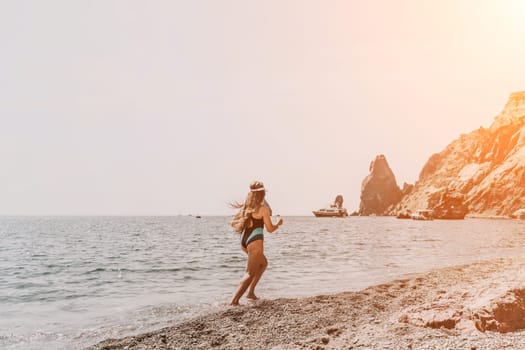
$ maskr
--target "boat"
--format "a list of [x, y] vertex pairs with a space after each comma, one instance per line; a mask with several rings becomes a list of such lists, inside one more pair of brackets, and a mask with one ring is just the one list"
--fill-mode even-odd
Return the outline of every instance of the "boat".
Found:
[[396, 216], [396, 218], [401, 219], [410, 219], [411, 217], [411, 213], [409, 212], [398, 212]]
[[416, 210], [416, 211], [410, 215], [411, 219], [416, 220], [433, 220], [433, 210], [425, 209]]
[[348, 215], [346, 208], [343, 208], [343, 199], [342, 195], [337, 195], [333, 204], [326, 208], [322, 208], [318, 210], [311, 212], [317, 217], [347, 217]]
[[344, 217], [348, 216], [347, 210], [344, 208], [328, 207], [330, 208], [322, 208], [318, 210], [311, 212], [317, 217]]

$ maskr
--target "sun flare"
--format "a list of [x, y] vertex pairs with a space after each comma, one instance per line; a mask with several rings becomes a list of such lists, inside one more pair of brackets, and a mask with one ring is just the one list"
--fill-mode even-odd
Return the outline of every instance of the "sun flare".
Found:
[[510, 29], [521, 32], [521, 33], [525, 32], [525, 1], [519, 0], [507, 0], [505, 1], [500, 1], [494, 2], [495, 6], [498, 6], [501, 14], [502, 20], [506, 25], [510, 26]]

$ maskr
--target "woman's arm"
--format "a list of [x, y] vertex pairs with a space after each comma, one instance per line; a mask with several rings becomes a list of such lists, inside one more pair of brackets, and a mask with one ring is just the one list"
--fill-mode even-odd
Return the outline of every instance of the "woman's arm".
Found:
[[279, 226], [282, 225], [282, 219], [278, 219], [280, 220], [274, 225], [271, 220], [270, 214], [270, 210], [267, 206], [263, 205], [260, 209], [263, 219], [266, 229], [269, 233], [271, 233], [278, 229]]

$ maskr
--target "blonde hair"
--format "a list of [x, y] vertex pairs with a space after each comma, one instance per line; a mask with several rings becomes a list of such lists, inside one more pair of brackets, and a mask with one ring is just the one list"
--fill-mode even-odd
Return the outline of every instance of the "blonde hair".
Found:
[[259, 181], [255, 181], [250, 184], [250, 191], [247, 196], [243, 204], [236, 202], [230, 204], [230, 207], [240, 209], [234, 216], [230, 224], [234, 229], [237, 233], [241, 233], [247, 227], [251, 227], [251, 214], [256, 211], [262, 206], [265, 196], [265, 191], [263, 183]]

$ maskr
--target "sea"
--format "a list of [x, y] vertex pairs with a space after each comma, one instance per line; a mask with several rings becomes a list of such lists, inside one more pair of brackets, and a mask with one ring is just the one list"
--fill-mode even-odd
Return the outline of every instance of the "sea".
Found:
[[[228, 227], [229, 216], [94, 217], [17, 217], [0, 217], [0, 349], [80, 349], [108, 338], [116, 338], [145, 332], [175, 324], [190, 318], [226, 308], [245, 270], [246, 256], [241, 250], [239, 236]], [[525, 220], [471, 219], [452, 221], [424, 221], [402, 220], [391, 217], [359, 217], [337, 218], [285, 217], [283, 225], [274, 233], [265, 233], [265, 251], [269, 265], [256, 290], [259, 297], [266, 299], [299, 297], [359, 290], [378, 284], [439, 268], [525, 254]]]

